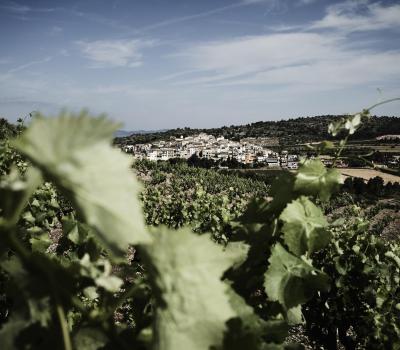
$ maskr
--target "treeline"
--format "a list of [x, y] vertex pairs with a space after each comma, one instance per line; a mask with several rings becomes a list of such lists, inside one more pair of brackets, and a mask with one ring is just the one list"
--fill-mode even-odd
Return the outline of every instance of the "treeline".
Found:
[[385, 185], [383, 178], [377, 176], [369, 179], [366, 183], [362, 178], [353, 177], [349, 177], [345, 179], [344, 184], [342, 188], [343, 190], [356, 195], [360, 195], [369, 197], [373, 196], [377, 197], [392, 196], [400, 194], [400, 184], [397, 182], [389, 182]]
[[[250, 137], [263, 137], [278, 138], [281, 145], [286, 145], [302, 143], [314, 141], [320, 141], [333, 138], [327, 133], [328, 124], [333, 121], [336, 121], [345, 116], [338, 115], [322, 115], [324, 116], [306, 117], [277, 121], [263, 121], [242, 125], [234, 126], [234, 125], [217, 128], [203, 129], [181, 128], [173, 129], [161, 132], [156, 132], [145, 134], [134, 134], [130, 136], [115, 139], [116, 144], [126, 144], [149, 143], [159, 140], [167, 140], [171, 137], [189, 136], [204, 132], [216, 136], [222, 136], [234, 140]], [[351, 136], [351, 139], [356, 140], [371, 139], [381, 135], [392, 134], [400, 134], [400, 118], [396, 117], [383, 116], [379, 117], [373, 115], [370, 119], [361, 125], [356, 134]]]

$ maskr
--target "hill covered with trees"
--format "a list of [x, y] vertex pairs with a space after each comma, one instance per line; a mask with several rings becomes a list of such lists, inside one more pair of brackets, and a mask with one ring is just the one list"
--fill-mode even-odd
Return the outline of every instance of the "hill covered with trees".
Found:
[[[276, 121], [261, 121], [249, 124], [234, 126], [234, 125], [217, 128], [204, 129], [188, 128], [178, 128], [165, 131], [146, 133], [148, 134], [135, 134], [125, 137], [115, 139], [116, 144], [125, 144], [148, 143], [157, 140], [168, 139], [171, 137], [189, 136], [203, 132], [216, 136], [223, 136], [230, 139], [237, 140], [249, 137], [258, 137], [277, 138], [280, 145], [286, 145], [325, 140], [333, 138], [327, 132], [329, 123], [345, 117], [346, 116], [328, 115], [323, 116], [307, 117]], [[373, 116], [361, 126], [352, 138], [356, 140], [372, 139], [378, 136], [389, 134], [400, 134], [400, 117], [380, 116]]]

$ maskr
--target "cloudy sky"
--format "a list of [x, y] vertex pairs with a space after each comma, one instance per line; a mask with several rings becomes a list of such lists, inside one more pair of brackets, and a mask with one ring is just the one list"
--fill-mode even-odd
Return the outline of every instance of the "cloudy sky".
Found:
[[[400, 96], [400, 1], [255, 0], [101, 0], [67, 1], [48, 0], [16, 1], [0, 0], [0, 116], [13, 120], [32, 111], [39, 111], [51, 115], [66, 107], [73, 111], [85, 107], [94, 113], [105, 112], [111, 117], [124, 123], [127, 130], [181, 127], [207, 127], [247, 123], [262, 120], [275, 120], [301, 116], [354, 112], [382, 99]], [[400, 115], [399, 103], [376, 110], [377, 114]]]

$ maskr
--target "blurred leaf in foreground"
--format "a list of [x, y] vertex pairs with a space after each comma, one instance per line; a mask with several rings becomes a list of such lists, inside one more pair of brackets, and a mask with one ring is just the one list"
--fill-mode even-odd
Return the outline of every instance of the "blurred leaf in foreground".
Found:
[[226, 322], [236, 315], [227, 297], [228, 286], [220, 280], [223, 274], [236, 260], [232, 253], [225, 252], [206, 235], [199, 236], [193, 233], [189, 229], [169, 230], [163, 227], [157, 227], [158, 232], [154, 233], [154, 243], [144, 247], [148, 260], [149, 274], [155, 288], [155, 293], [158, 303], [156, 314], [154, 337], [155, 349], [168, 350], [198, 350], [208, 349], [212, 346], [221, 345], [226, 327]]
[[147, 243], [151, 240], [145, 228], [138, 196], [140, 188], [131, 171], [129, 158], [110, 146], [112, 135], [118, 126], [102, 117], [92, 118], [83, 113], [78, 116], [63, 114], [57, 118], [49, 118], [37, 117], [23, 135], [12, 144], [44, 173], [45, 177], [63, 189], [66, 195], [73, 201], [88, 224], [95, 228], [103, 242], [114, 252], [119, 252], [126, 249], [129, 244]]

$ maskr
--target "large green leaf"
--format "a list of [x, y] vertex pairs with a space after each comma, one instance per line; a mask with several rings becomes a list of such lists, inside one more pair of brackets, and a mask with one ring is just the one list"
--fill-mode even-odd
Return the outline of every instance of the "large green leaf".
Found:
[[295, 190], [302, 194], [318, 196], [323, 200], [328, 200], [333, 192], [337, 189], [342, 182], [341, 176], [338, 170], [334, 169], [327, 169], [319, 159], [310, 159], [304, 161], [301, 165], [296, 176], [294, 187]]
[[273, 182], [271, 187], [270, 194], [273, 198], [268, 208], [268, 214], [276, 217], [281, 211], [285, 208], [286, 204], [296, 197], [296, 194], [294, 190], [294, 186], [295, 178], [292, 173], [288, 172], [282, 172]]
[[284, 233], [284, 239], [291, 252], [299, 256], [307, 252], [311, 253], [323, 248], [329, 243], [330, 237], [330, 233], [326, 228], [328, 224], [320, 208], [315, 205], [305, 196], [301, 196], [301, 197], [287, 205], [287, 206], [280, 216], [280, 220], [284, 223], [282, 230]]
[[154, 241], [152, 245], [145, 246], [143, 252], [147, 260], [150, 279], [153, 284], [157, 302], [156, 320], [154, 330], [154, 348], [162, 350], [198, 350], [209, 349], [212, 345], [217, 346], [221, 345], [226, 327], [226, 321], [236, 316], [226, 294], [228, 286], [221, 281], [222, 274], [235, 262], [236, 258], [231, 252], [223, 252], [222, 248], [212, 242], [207, 235], [197, 236], [188, 229], [173, 231], [160, 226], [154, 234]]
[[286, 310], [303, 303], [309, 300], [317, 290], [325, 290], [329, 287], [327, 275], [317, 270], [310, 264], [306, 261], [295, 256], [289, 253], [281, 244], [277, 243], [272, 250], [272, 254], [269, 260], [270, 265], [265, 275], [264, 287], [269, 298], [273, 301], [278, 301]]
[[103, 242], [111, 249], [116, 252], [126, 249], [129, 244], [145, 243], [150, 241], [150, 237], [146, 231], [138, 198], [140, 188], [130, 169], [130, 161], [128, 157], [110, 146], [110, 142], [113, 132], [118, 126], [102, 117], [98, 118], [90, 118], [85, 113], [78, 116], [62, 115], [57, 118], [36, 118], [24, 134], [14, 142], [14, 146], [22, 153], [28, 157], [34, 165], [41, 169], [46, 178], [59, 185], [75, 204], [81, 214], [91, 226], [95, 228]]

